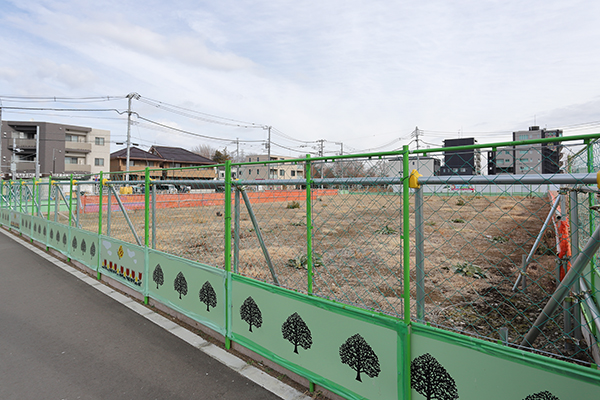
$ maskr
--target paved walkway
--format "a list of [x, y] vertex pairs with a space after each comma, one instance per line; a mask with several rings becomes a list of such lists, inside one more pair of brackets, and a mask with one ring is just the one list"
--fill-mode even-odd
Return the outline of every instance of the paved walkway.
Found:
[[[13, 238], [0, 227], [0, 399], [264, 399], [301, 399], [306, 397], [244, 362], [91, 278], [63, 263], [55, 261], [42, 251]], [[223, 360], [228, 367], [212, 357]]]

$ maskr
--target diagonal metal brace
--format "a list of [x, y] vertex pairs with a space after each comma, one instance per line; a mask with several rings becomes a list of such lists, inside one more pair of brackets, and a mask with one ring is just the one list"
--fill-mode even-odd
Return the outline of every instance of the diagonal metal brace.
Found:
[[247, 209], [255, 231], [261, 247], [264, 256], [267, 264], [270, 270], [273, 280], [276, 285], [280, 286], [278, 279], [276, 274], [269, 254], [265, 244], [257, 221], [251, 205], [250, 201], [246, 192], [243, 188], [238, 187], [236, 188], [241, 194]]

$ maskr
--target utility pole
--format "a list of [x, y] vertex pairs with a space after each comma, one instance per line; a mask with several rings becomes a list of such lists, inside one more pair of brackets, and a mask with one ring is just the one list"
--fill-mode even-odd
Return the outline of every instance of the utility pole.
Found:
[[127, 95], [128, 101], [128, 111], [127, 128], [127, 132], [126, 155], [126, 175], [125, 180], [129, 182], [130, 160], [130, 156], [131, 136], [130, 132], [131, 124], [131, 105], [133, 96], [133, 92]]
[[36, 146], [35, 167], [35, 180], [39, 179], [40, 175], [39, 151], [39, 144], [40, 126], [36, 124]]

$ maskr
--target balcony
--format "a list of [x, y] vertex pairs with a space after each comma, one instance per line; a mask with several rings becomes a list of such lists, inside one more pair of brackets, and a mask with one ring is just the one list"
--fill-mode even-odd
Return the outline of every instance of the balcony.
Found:
[[91, 165], [83, 164], [65, 164], [65, 173], [91, 173], [91, 169], [92, 169]]
[[[17, 139], [15, 140], [16, 148], [24, 150], [27, 149], [31, 149], [35, 150], [36, 146], [36, 140], [34, 139]], [[13, 141], [9, 139], [8, 144], [8, 149], [12, 151], [13, 149]]]
[[89, 153], [92, 151], [92, 147], [91, 143], [79, 142], [72, 142], [66, 141], [65, 144], [65, 151], [70, 152], [85, 153]]

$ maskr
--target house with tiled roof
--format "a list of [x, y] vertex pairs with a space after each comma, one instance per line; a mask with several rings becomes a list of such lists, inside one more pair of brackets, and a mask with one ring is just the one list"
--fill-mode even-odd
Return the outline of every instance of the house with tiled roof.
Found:
[[216, 179], [216, 169], [211, 165], [216, 165], [217, 163], [207, 158], [182, 148], [165, 146], [152, 146], [149, 150], [150, 153], [161, 158], [162, 160], [161, 168], [172, 168], [203, 167], [195, 169], [173, 170], [163, 171], [163, 179]]
[[[153, 179], [191, 179], [214, 180], [216, 177], [215, 167], [211, 167], [217, 163], [209, 159], [182, 148], [162, 146], [152, 146], [149, 151], [145, 151], [136, 147], [130, 147], [130, 154], [129, 171], [130, 180], [143, 180], [145, 176], [145, 170], [147, 166], [150, 170], [150, 177]], [[126, 171], [126, 149], [122, 149], [111, 154], [111, 159], [110, 166], [113, 173]], [[177, 169], [186, 167], [201, 167], [203, 168], [183, 169]]]
[[[129, 171], [130, 180], [144, 180], [146, 166], [150, 169], [160, 169], [164, 161], [162, 158], [151, 153], [135, 147], [130, 147], [130, 154]], [[112, 173], [119, 172], [124, 172], [127, 170], [126, 165], [127, 156], [126, 149], [123, 149], [110, 154], [110, 170]], [[151, 171], [150, 176], [155, 179], [160, 179], [162, 175], [162, 171]], [[113, 179], [119, 179], [116, 175]]]

